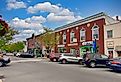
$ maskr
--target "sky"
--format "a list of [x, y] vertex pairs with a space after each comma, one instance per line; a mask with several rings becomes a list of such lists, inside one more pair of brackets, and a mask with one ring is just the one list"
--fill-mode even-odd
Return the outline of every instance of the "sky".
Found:
[[0, 0], [1, 5], [0, 6], [0, 15], [2, 15], [3, 19], [13, 28], [18, 31], [19, 31], [19, 34], [14, 36], [14, 41], [22, 41], [27, 39], [25, 38], [29, 38], [34, 33], [35, 35], [42, 34], [40, 33], [44, 32], [43, 27], [54, 29], [56, 28], [64, 25], [87, 17], [98, 13], [103, 12], [112, 17], [115, 18], [115, 16], [119, 16], [120, 20], [121, 18], [121, 0]]

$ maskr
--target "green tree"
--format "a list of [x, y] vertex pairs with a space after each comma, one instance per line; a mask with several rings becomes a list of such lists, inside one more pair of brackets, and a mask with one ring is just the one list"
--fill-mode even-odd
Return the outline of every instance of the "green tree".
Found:
[[43, 34], [42, 33], [38, 39], [39, 43], [43, 44], [46, 48], [48, 51], [49, 53], [52, 49], [53, 48], [54, 48], [58, 42], [59, 40], [59, 36], [60, 38], [59, 34], [56, 34], [53, 30], [46, 28], [45, 27], [45, 32]]
[[22, 51], [24, 47], [24, 43], [22, 42], [15, 42], [17, 43], [13, 43], [2, 46], [2, 48], [1, 49], [6, 51], [7, 52], [17, 52]]
[[0, 49], [5, 45], [9, 43], [9, 41], [11, 41], [12, 40], [14, 35], [19, 33], [17, 32], [19, 31], [17, 31], [13, 29], [9, 28], [7, 32], [2, 36], [0, 36]]

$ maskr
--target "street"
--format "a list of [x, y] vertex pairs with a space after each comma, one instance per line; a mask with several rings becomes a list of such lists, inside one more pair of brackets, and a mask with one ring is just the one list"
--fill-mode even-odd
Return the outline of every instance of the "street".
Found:
[[[3, 78], [3, 82], [120, 82], [121, 80], [121, 75], [120, 73], [116, 73], [107, 68], [104, 67], [100, 68], [88, 68], [81, 65], [75, 64], [60, 64], [57, 62], [50, 62], [46, 59], [37, 59], [41, 61], [39, 61], [17, 62], [10, 63], [9, 65], [5, 67], [1, 67], [0, 69], [0, 73], [4, 74], [5, 78]], [[18, 57], [18, 60], [12, 60], [15, 61], [20, 61]], [[34, 58], [30, 60], [38, 60]], [[26, 60], [28, 59], [23, 59]], [[22, 61], [22, 58], [21, 59]]]

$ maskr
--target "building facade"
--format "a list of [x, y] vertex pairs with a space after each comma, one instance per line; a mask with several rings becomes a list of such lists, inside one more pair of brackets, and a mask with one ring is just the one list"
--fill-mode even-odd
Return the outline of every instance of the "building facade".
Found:
[[63, 26], [55, 29], [55, 33], [60, 35], [60, 39], [57, 46], [55, 48], [55, 52], [65, 52], [69, 53], [67, 52], [76, 53], [76, 54], [79, 53], [81, 55], [83, 55], [86, 51], [87, 50], [93, 53], [94, 52], [93, 48], [94, 40], [96, 43], [96, 52], [98, 52], [104, 54], [104, 25], [110, 24], [116, 22], [116, 21], [102, 12], [100, 13], [99, 13], [95, 15], [91, 16], [81, 20], [77, 21], [74, 22]]
[[121, 56], [121, 22], [117, 22], [119, 23], [113, 23], [105, 26], [104, 32], [105, 36], [105, 42], [104, 40], [105, 44], [105, 54], [112, 55], [113, 58], [120, 56]]

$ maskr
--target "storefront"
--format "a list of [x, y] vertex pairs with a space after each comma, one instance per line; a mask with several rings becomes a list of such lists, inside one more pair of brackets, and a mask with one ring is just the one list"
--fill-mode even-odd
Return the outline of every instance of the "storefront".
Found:
[[117, 46], [115, 47], [115, 51], [116, 51], [118, 56], [121, 56], [121, 46]]
[[80, 54], [81, 56], [87, 52], [85, 51], [90, 51], [88, 52], [93, 53], [93, 41], [89, 41], [85, 42], [82, 42], [82, 46], [80, 46]]

